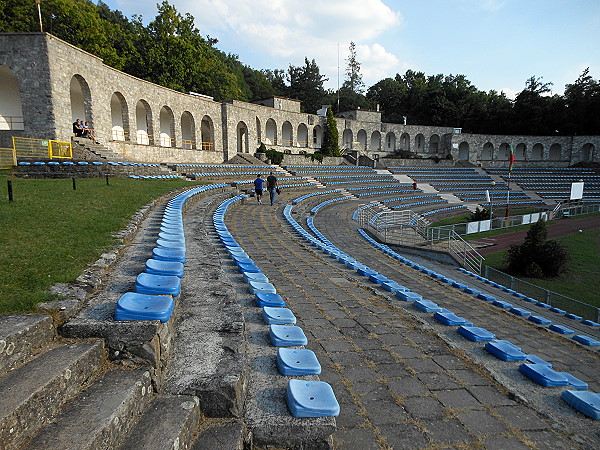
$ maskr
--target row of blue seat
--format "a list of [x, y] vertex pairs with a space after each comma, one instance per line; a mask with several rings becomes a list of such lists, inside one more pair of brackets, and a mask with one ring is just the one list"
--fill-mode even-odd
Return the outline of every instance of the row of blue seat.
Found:
[[164, 210], [157, 240], [150, 259], [146, 261], [145, 270], [137, 276], [135, 284], [135, 291], [123, 294], [118, 300], [114, 320], [123, 321], [158, 320], [165, 322], [170, 319], [175, 305], [173, 298], [180, 294], [181, 286], [181, 279], [184, 274], [184, 264], [186, 260], [186, 251], [183, 224], [183, 207], [186, 201], [193, 196], [205, 191], [225, 187], [226, 183], [193, 188], [174, 196], [167, 204]]
[[311, 177], [319, 180], [324, 179], [322, 180], [333, 179], [345, 179], [356, 178], [360, 180], [370, 178], [388, 180], [393, 179], [393, 175], [369, 174], [354, 174], [352, 175], [341, 175], [321, 176], [321, 175]]
[[[409, 189], [399, 189], [395, 190], [379, 191], [371, 191], [363, 193], [358, 193], [354, 194], [355, 196], [360, 197], [366, 196], [381, 195], [393, 194], [409, 192], [414, 192], [415, 190], [411, 188]], [[417, 192], [422, 192], [422, 190], [418, 188]]]
[[[429, 313], [433, 312], [433, 319], [447, 326], [456, 326], [458, 334], [474, 342], [485, 342], [485, 350], [499, 359], [505, 361], [524, 361], [517, 370], [541, 386], [568, 386], [574, 389], [563, 392], [561, 397], [573, 407], [588, 416], [596, 419], [600, 419], [600, 406], [598, 402], [598, 394], [587, 390], [588, 384], [567, 372], [557, 372], [552, 369], [552, 365], [535, 355], [523, 353], [520, 348], [507, 340], [497, 339], [496, 335], [483, 328], [473, 326], [473, 323], [444, 308], [439, 307], [435, 302], [423, 299], [420, 295], [407, 298], [405, 293], [401, 291], [396, 291], [396, 297], [406, 301], [412, 301], [414, 307], [420, 311]], [[359, 229], [360, 234], [370, 243], [392, 257], [442, 282], [447, 283], [468, 293], [477, 295], [477, 291], [432, 270], [411, 261], [398, 254], [388, 246], [380, 243], [370, 237], [364, 230]], [[386, 290], [394, 292], [395, 282], [382, 276], [371, 275], [372, 281], [378, 282]], [[511, 312], [517, 315], [525, 315], [520, 308], [514, 308], [505, 302], [495, 300], [494, 305], [503, 308], [512, 308]], [[478, 298], [488, 300], [479, 292]]]
[[407, 167], [399, 166], [388, 166], [387, 169], [390, 170], [398, 170], [407, 171], [414, 172], [412, 171], [433, 172], [461, 172], [478, 173], [474, 168], [442, 168], [436, 167], [414, 166], [405, 166]]
[[130, 175], [129, 177], [133, 179], [171, 179], [180, 178], [178, 177], [180, 176], [172, 174], [174, 175]]
[[336, 198], [328, 200], [317, 205], [310, 210], [310, 213], [314, 214], [315, 213], [320, 209], [330, 203], [340, 201], [351, 199], [354, 198], [351, 196], [345, 196], [347, 197]]
[[323, 195], [340, 192], [340, 190], [338, 189], [334, 189], [334, 190], [315, 192], [307, 194], [306, 194], [293, 200], [292, 199], [292, 204], [296, 204], [305, 199], [318, 195]]
[[[315, 353], [308, 349], [292, 348], [287, 347], [307, 346], [308, 341], [301, 327], [295, 326], [296, 318], [281, 296], [277, 294], [276, 288], [239, 244], [227, 228], [224, 219], [229, 206], [247, 196], [239, 195], [220, 204], [213, 216], [213, 223], [219, 238], [248, 285], [249, 292], [254, 294], [257, 305], [262, 308], [262, 316], [269, 329], [269, 336], [272, 344], [277, 348], [277, 366], [280, 373], [284, 376], [318, 375], [322, 370]], [[288, 382], [286, 396], [288, 407], [294, 417], [326, 417], [339, 415], [340, 408], [332, 388], [329, 384], [321, 381], [310, 381], [292, 378]]]
[[412, 188], [412, 184], [405, 184], [397, 183], [395, 184], [382, 185], [374, 186], [365, 186], [349, 188], [346, 188], [346, 190], [351, 191], [355, 191], [370, 190], [377, 189], [398, 188]]
[[[464, 205], [460, 205], [458, 206], [454, 206], [438, 209], [433, 210], [419, 214], [422, 216], [426, 216], [443, 212], [448, 211], [460, 209], [466, 209], [468, 208]], [[415, 219], [411, 219], [411, 221], [415, 220], [416, 222], [416, 217]], [[409, 224], [411, 224], [410, 221]]]
[[[62, 165], [67, 166], [71, 166], [75, 165], [84, 166], [90, 165], [88, 161], [80, 161], [76, 162], [70, 161], [62, 161], [64, 162], [52, 161], [47, 162], [41, 161], [36, 161], [32, 163], [26, 161], [17, 162], [19, 166], [42, 166], [46, 165], [51, 166], [57, 166]], [[125, 162], [113, 162], [111, 161], [106, 163], [107, 165], [116, 166], [126, 166], [149, 167], [160, 167], [160, 164], [141, 163]], [[92, 161], [91, 165], [100, 166], [104, 165], [104, 162], [100, 161]]]
[[309, 170], [292, 170], [292, 172], [296, 174], [301, 173], [337, 173], [358, 172], [375, 172], [370, 168], [352, 169], [342, 168], [344, 169], [337, 168], [323, 169], [319, 169]]
[[256, 169], [261, 168], [265, 168], [274, 169], [278, 167], [268, 165], [264, 166], [248, 165], [241, 165], [219, 164], [183, 164], [177, 163], [172, 166], [177, 167], [184, 167], [207, 168], [221, 168], [225, 167], [233, 169], [244, 168], [242, 169], [252, 168]]
[[437, 194], [423, 194], [425, 195], [420, 195], [410, 196], [400, 197], [389, 199], [381, 200], [381, 203], [389, 203], [397, 201], [410, 200], [418, 199], [423, 198], [432, 198], [434, 197], [439, 198]]
[[389, 208], [395, 210], [402, 209], [410, 207], [418, 206], [422, 206], [427, 204], [442, 203], [447, 203], [447, 200], [438, 198], [439, 199], [432, 200], [422, 201], [405, 204], [403, 204], [392, 206]]

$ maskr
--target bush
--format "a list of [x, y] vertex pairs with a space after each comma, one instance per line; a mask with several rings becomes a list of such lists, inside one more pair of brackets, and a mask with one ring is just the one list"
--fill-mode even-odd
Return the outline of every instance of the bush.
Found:
[[475, 212], [472, 213], [468, 219], [468, 221], [472, 222], [477, 221], [486, 220], [490, 218], [490, 214], [488, 210], [484, 207], [480, 209], [481, 208], [477, 207]]
[[271, 163], [277, 165], [278, 165], [282, 162], [284, 157], [284, 153], [273, 149], [270, 149], [265, 152], [268, 159], [270, 159]]
[[317, 161], [321, 164], [325, 155], [321, 153], [317, 152], [314, 153], [306, 153], [304, 154], [305, 158], [310, 158], [312, 162]]
[[260, 146], [257, 148], [256, 152], [259, 153], [266, 153], [267, 151], [265, 144], [261, 142]]

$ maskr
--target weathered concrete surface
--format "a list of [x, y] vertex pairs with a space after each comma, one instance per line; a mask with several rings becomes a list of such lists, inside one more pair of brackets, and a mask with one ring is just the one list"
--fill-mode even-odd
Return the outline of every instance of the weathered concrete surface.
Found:
[[0, 373], [5, 372], [15, 365], [20, 363], [26, 360], [32, 356], [35, 350], [45, 346], [51, 342], [55, 336], [55, 331], [50, 317], [42, 314], [37, 314], [33, 315], [6, 315], [0, 316]]

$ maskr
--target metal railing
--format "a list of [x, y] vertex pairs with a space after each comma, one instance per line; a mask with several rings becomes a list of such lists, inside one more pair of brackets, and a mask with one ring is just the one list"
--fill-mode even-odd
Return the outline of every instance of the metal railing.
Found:
[[585, 204], [571, 205], [562, 203], [557, 210], [556, 215], [563, 217], [570, 217], [578, 215], [591, 214], [600, 212], [600, 203], [596, 204]]
[[507, 287], [536, 300], [564, 310], [570, 313], [578, 315], [585, 319], [600, 322], [600, 308], [579, 301], [555, 292], [543, 288], [500, 271], [489, 266], [485, 266], [484, 274], [485, 278]]
[[498, 229], [514, 227], [521, 225], [535, 223], [541, 218], [547, 221], [550, 219], [550, 214], [546, 211], [542, 212], [507, 217], [496, 217], [492, 220], [486, 220], [470, 222], [440, 226], [440, 228], [456, 231], [455, 232], [460, 235], [465, 235]]
[[425, 220], [410, 210], [390, 211], [382, 210], [378, 205], [367, 205], [359, 210], [357, 219], [361, 227], [368, 230], [381, 241], [387, 244], [424, 248], [440, 251], [448, 252], [465, 267], [474, 272], [480, 274], [484, 259], [471, 245], [452, 230], [433, 227], [429, 227]]
[[13, 136], [12, 140], [16, 158], [72, 158], [72, 146], [71, 142], [18, 137]]
[[0, 130], [24, 130], [24, 120], [23, 116], [6, 116], [0, 115]]
[[16, 155], [14, 148], [0, 148], [0, 169], [7, 169], [11, 168], [17, 164]]

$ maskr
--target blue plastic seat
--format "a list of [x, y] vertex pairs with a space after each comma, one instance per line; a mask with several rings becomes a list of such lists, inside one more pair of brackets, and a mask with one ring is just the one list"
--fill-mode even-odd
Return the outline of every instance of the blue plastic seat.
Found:
[[422, 296], [414, 292], [408, 291], [399, 291], [397, 292], [396, 293], [396, 297], [404, 301], [415, 301], [422, 300]]
[[266, 282], [262, 282], [249, 280], [248, 283], [248, 289], [250, 293], [255, 294], [258, 292], [267, 293], [276, 293], [276, 289], [273, 284]]
[[470, 287], [467, 287], [463, 289], [463, 291], [470, 294], [477, 295], [481, 294], [481, 291], [478, 290]]
[[186, 249], [185, 240], [169, 239], [165, 239], [159, 238], [156, 242], [156, 246], [159, 248], [163, 248], [176, 250], [180, 250], [185, 251]]
[[460, 317], [449, 311], [439, 311], [434, 314], [434, 319], [443, 324], [449, 326], [457, 326], [464, 325], [471, 326], [472, 323], [461, 317]]
[[238, 270], [242, 273], [261, 273], [260, 269], [256, 264], [252, 263], [241, 263], [243, 264], [238, 264]]
[[464, 337], [472, 341], [477, 342], [491, 341], [496, 339], [496, 336], [492, 333], [482, 328], [471, 326], [460, 326], [457, 331]]
[[136, 277], [135, 290], [138, 293], [153, 295], [168, 295], [177, 296], [180, 294], [181, 284], [181, 279], [176, 276], [167, 276], [145, 273], [141, 273]]
[[555, 324], [553, 324], [549, 326], [550, 331], [551, 330], [557, 332], [561, 334], [565, 334], [566, 335], [575, 333], [575, 331], [571, 329], [561, 325]]
[[266, 306], [263, 307], [262, 316], [266, 324], [281, 324], [279, 325], [288, 324], [296, 324], [296, 318], [290, 309], [282, 307], [270, 307]]
[[120, 321], [158, 320], [165, 322], [169, 320], [172, 314], [174, 307], [174, 302], [172, 296], [155, 295], [151, 295], [129, 292], [122, 295], [118, 301], [115, 313], [115, 320]]
[[553, 322], [549, 319], [548, 319], [541, 316], [533, 315], [528, 317], [528, 320], [533, 321], [531, 322], [537, 323], [543, 325], [547, 325], [552, 323]]
[[492, 301], [492, 302], [496, 300], [497, 299], [493, 296], [486, 294], [481, 293], [479, 294], [478, 294], [477, 298], [487, 301]]
[[581, 323], [588, 326], [596, 327], [600, 327], [600, 323], [599, 323], [589, 320], [585, 319], [587, 320], [583, 320]]
[[535, 355], [531, 354], [527, 354], [529, 355], [526, 355], [526, 361], [533, 364], [543, 365], [552, 368], [552, 364]]
[[535, 382], [545, 387], [571, 386], [577, 390], [583, 390], [588, 388], [587, 383], [583, 382], [567, 372], [556, 372], [551, 368], [543, 365], [525, 363], [520, 365], [519, 371]]
[[300, 327], [289, 325], [270, 325], [270, 330], [269, 334], [271, 342], [275, 347], [300, 346], [307, 345], [308, 341], [303, 331]]
[[153, 258], [158, 260], [169, 261], [175, 261], [185, 263], [186, 261], [185, 251], [181, 250], [169, 249], [155, 247], [152, 252]]
[[423, 312], [439, 312], [443, 309], [434, 302], [429, 300], [423, 299], [414, 302], [413, 305], [415, 308]]
[[594, 338], [583, 335], [574, 335], [572, 339], [585, 345], [590, 346], [600, 346], [600, 341], [595, 339]]
[[183, 277], [184, 273], [184, 266], [182, 263], [175, 261], [165, 261], [153, 259], [147, 259], [145, 266], [145, 272], [148, 273], [158, 275], [163, 275]]
[[527, 355], [521, 351], [521, 348], [513, 344], [509, 341], [505, 340], [497, 340], [495, 341], [487, 342], [484, 349], [499, 359], [503, 361], [521, 361], [526, 360]]
[[555, 307], [551, 307], [550, 310], [552, 312], [557, 313], [563, 315], [567, 312], [559, 308]]
[[392, 292], [400, 292], [398, 291], [407, 292], [408, 288], [398, 284], [398, 283], [394, 281], [390, 281], [382, 283], [382, 288], [387, 291]]
[[332, 388], [328, 383], [319, 381], [307, 381], [295, 379], [291, 379], [288, 383], [286, 396], [288, 407], [291, 413], [295, 417], [331, 417], [339, 415], [340, 408]]
[[361, 275], [369, 277], [369, 276], [378, 274], [378, 272], [367, 267], [359, 267], [357, 270], [357, 272]]
[[308, 349], [292, 349], [280, 347], [277, 354], [277, 366], [280, 373], [285, 376], [317, 375], [321, 373], [321, 366], [314, 352]]
[[257, 292], [255, 295], [255, 301], [258, 307], [263, 307], [267, 306], [274, 307], [285, 307], [286, 304], [282, 297], [278, 294], [266, 293], [261, 292]]
[[574, 320], [578, 320], [579, 322], [582, 318], [583, 317], [570, 313], [564, 313], [565, 317]]
[[266, 275], [260, 272], [242, 272], [244, 281], [248, 282], [251, 281], [267, 283], [269, 282], [269, 280]]
[[495, 306], [502, 308], [512, 308], [512, 304], [501, 300], [495, 300], [492, 304]]
[[373, 275], [369, 275], [369, 281], [379, 284], [391, 281], [388, 278], [381, 274], [371, 274]]
[[514, 307], [510, 309], [509, 312], [519, 316], [530, 316], [532, 313], [524, 308]]
[[584, 391], [566, 390], [561, 394], [561, 398], [571, 406], [582, 413], [591, 418], [596, 420], [600, 419], [600, 394], [589, 391]]

